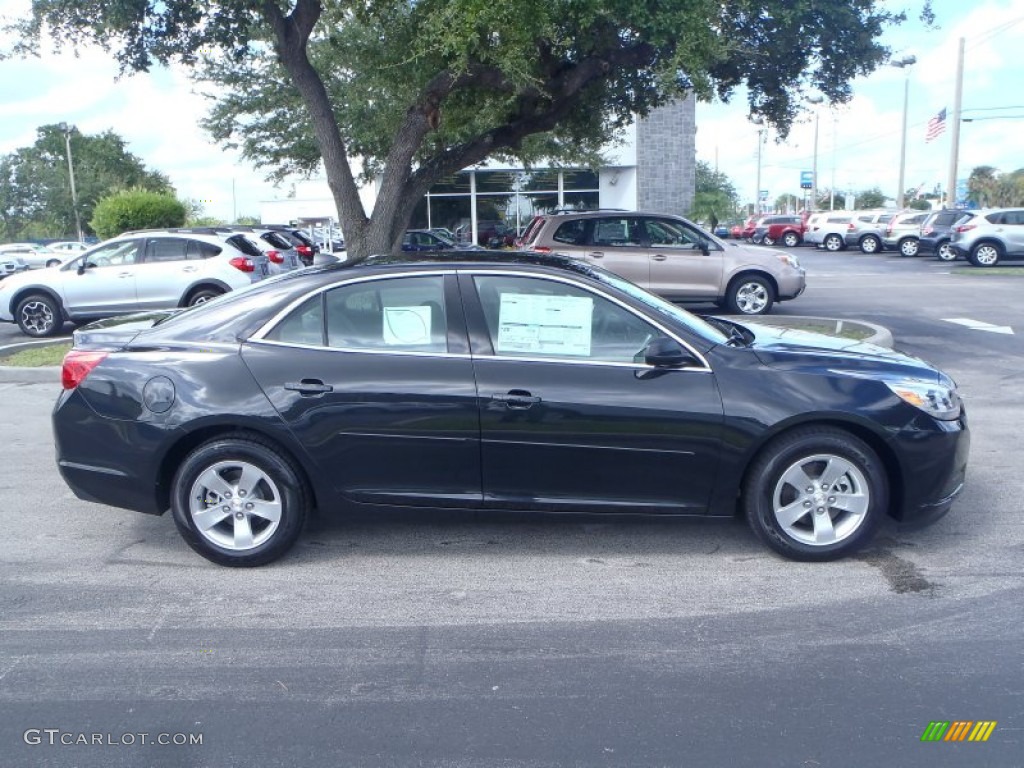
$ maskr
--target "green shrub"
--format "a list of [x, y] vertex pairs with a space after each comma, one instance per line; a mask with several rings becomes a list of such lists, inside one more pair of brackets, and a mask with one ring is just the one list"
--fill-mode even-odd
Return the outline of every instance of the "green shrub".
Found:
[[90, 225], [101, 239], [105, 239], [116, 236], [127, 230], [184, 226], [186, 219], [186, 207], [172, 195], [137, 189], [131, 189], [118, 192], [103, 198], [96, 204]]

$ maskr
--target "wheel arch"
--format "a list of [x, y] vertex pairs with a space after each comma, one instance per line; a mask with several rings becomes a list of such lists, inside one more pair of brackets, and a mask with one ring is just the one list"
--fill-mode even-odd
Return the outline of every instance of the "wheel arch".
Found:
[[157, 471], [156, 495], [159, 510], [167, 510], [170, 506], [171, 486], [177, 469], [188, 454], [202, 444], [214, 439], [227, 437], [252, 438], [269, 443], [289, 459], [299, 474], [311, 503], [311, 511], [318, 509], [318, 497], [316, 485], [312, 482], [307, 465], [300, 458], [293, 446], [282, 440], [279, 434], [247, 424], [224, 422], [202, 424], [191, 429], [176, 439], [166, 450], [160, 460]]
[[902, 516], [905, 484], [902, 464], [882, 432], [865, 422], [838, 414], [810, 414], [782, 422], [758, 437], [748, 449], [742, 460], [742, 472], [736, 486], [737, 512], [739, 512], [742, 490], [745, 486], [752, 466], [768, 445], [778, 437], [798, 429], [808, 427], [830, 427], [848, 432], [866, 443], [878, 456], [885, 471], [889, 490], [889, 507], [886, 511], [890, 517], [899, 520]]
[[771, 287], [774, 294], [772, 298], [773, 302], [778, 300], [779, 289], [777, 281], [771, 273], [766, 271], [762, 267], [752, 266], [745, 266], [737, 269], [733, 275], [728, 280], [724, 294], [727, 297], [734, 287], [737, 282], [748, 277], [756, 277], [764, 279], [768, 282]]
[[68, 319], [68, 313], [58, 292], [48, 286], [40, 285], [36, 284], [23, 287], [16, 290], [12, 296], [9, 307], [10, 315], [14, 316], [19, 303], [29, 296], [35, 294], [44, 294], [56, 302], [57, 306], [61, 313], [63, 318]]
[[1006, 250], [1004, 244], [996, 238], [990, 236], [986, 236], [978, 239], [971, 247], [970, 251], [972, 254], [980, 247], [984, 245], [991, 245], [995, 247], [999, 253], [1001, 257], [1005, 256]]
[[178, 304], [179, 307], [186, 307], [192, 295], [199, 290], [213, 288], [225, 293], [232, 291], [232, 287], [223, 281], [215, 278], [202, 278], [189, 286], [182, 294]]

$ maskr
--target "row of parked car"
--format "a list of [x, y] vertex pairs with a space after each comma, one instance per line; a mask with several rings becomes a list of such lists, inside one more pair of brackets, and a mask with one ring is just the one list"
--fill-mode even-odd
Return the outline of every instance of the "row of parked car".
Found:
[[1001, 208], [977, 210], [947, 209], [935, 211], [904, 210], [830, 211], [789, 215], [772, 215], [748, 220], [744, 225], [732, 227], [731, 235], [757, 244], [793, 247], [803, 244], [813, 245], [833, 252], [855, 247], [864, 253], [875, 253], [887, 250], [895, 251], [906, 257], [932, 253], [943, 262], [964, 258], [975, 266], [990, 267], [1007, 258], [1024, 258], [1024, 208]]

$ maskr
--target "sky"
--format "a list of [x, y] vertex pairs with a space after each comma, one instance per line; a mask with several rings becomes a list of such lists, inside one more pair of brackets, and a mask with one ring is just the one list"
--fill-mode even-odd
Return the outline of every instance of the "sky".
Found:
[[[966, 38], [963, 102], [964, 118], [1024, 117], [1024, 94], [1020, 89], [1024, 43], [1024, 0], [934, 0], [937, 28], [927, 29], [916, 17], [921, 0], [896, 0], [885, 5], [908, 8], [908, 22], [887, 30], [882, 41], [898, 56], [915, 55], [918, 63], [907, 69], [885, 66], [869, 76], [853, 81], [853, 101], [840, 107], [819, 106], [818, 187], [857, 190], [877, 186], [894, 196], [897, 185], [905, 77], [910, 77], [905, 185], [930, 190], [947, 179], [958, 38]], [[84, 134], [113, 129], [150, 168], [167, 173], [180, 196], [202, 201], [208, 214], [227, 220], [236, 215], [258, 215], [260, 201], [284, 197], [289, 185], [276, 189], [264, 180], [266, 172], [242, 160], [236, 151], [220, 148], [199, 126], [209, 102], [196, 92], [185, 71], [174, 68], [120, 78], [112, 56], [95, 47], [57, 53], [44, 44], [37, 58], [0, 60], [0, 154], [34, 143], [37, 126], [64, 121], [76, 125]], [[729, 103], [697, 104], [697, 157], [729, 175], [744, 201], [753, 200], [756, 188], [757, 127], [748, 122], [744, 95], [739, 91]], [[965, 177], [973, 166], [990, 165], [1007, 172], [1024, 166], [1024, 119], [986, 119], [962, 124], [958, 176]], [[814, 116], [795, 126], [783, 145], [770, 130], [762, 151], [762, 189], [768, 190], [770, 201], [785, 193], [800, 194], [800, 172], [812, 170], [814, 154]], [[929, 144], [924, 141], [926, 123], [944, 107], [950, 116], [945, 133]], [[0, 0], [0, 17], [18, 17], [29, 5], [28, 0]]]

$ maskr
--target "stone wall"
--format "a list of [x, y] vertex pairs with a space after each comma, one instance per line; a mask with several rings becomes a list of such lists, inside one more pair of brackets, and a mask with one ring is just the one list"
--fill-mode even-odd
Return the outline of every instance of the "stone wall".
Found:
[[682, 215], [686, 215], [693, 201], [695, 185], [695, 97], [691, 95], [685, 99], [656, 109], [639, 122], [637, 133], [637, 208], [642, 211]]

